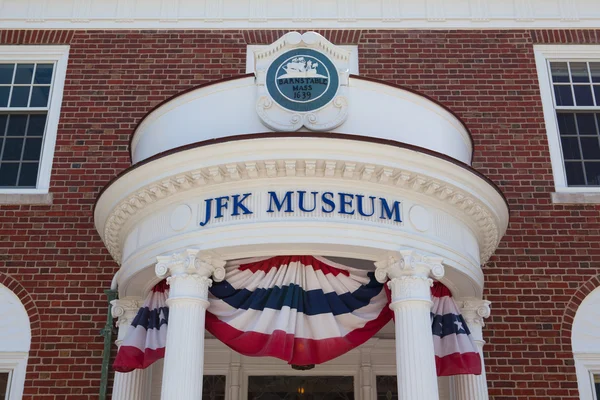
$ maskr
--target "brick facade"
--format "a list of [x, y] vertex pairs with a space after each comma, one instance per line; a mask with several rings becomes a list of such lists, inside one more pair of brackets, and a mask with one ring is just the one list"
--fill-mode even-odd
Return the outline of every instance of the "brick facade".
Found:
[[[485, 328], [487, 369], [490, 395], [492, 399], [579, 399], [570, 343], [571, 327], [578, 304], [600, 281], [600, 205], [552, 205], [553, 179], [533, 51], [535, 43], [600, 44], [600, 31], [519, 30], [485, 31], [332, 31], [319, 32], [337, 44], [359, 44], [360, 74], [402, 85], [432, 97], [458, 114], [472, 131], [475, 146], [474, 167], [492, 179], [510, 200], [511, 224], [498, 250], [484, 268], [486, 283], [484, 297], [492, 301], [493, 310]], [[131, 132], [143, 116], [158, 103], [193, 86], [245, 73], [246, 44], [268, 44], [280, 37], [285, 31], [0, 31], [0, 44], [69, 44], [71, 48], [51, 181], [52, 206], [0, 206], [0, 281], [19, 296], [29, 312], [33, 334], [24, 399], [97, 399], [104, 339], [98, 335], [105, 322], [107, 309], [105, 293], [117, 268], [94, 229], [92, 207], [98, 191], [130, 163], [128, 148]]]

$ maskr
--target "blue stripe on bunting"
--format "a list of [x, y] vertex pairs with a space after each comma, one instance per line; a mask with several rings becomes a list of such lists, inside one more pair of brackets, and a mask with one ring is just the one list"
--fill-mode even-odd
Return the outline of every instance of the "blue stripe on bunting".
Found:
[[[153, 309], [151, 310], [147, 307], [142, 307], [138, 312], [131, 325], [135, 327], [140, 326], [144, 327], [146, 330], [155, 329], [160, 329], [162, 325], [168, 325], [169, 307], [161, 307], [158, 309]], [[161, 318], [161, 312], [163, 316], [164, 314], [164, 318]]]
[[433, 335], [439, 336], [442, 338], [448, 335], [457, 334], [465, 334], [469, 335], [470, 332], [466, 323], [462, 316], [450, 313], [443, 315], [438, 315], [431, 313], [432, 323], [432, 331]]
[[210, 290], [212, 295], [224, 301], [233, 308], [244, 309], [262, 310], [266, 308], [281, 310], [285, 305], [306, 315], [315, 315], [327, 313], [338, 315], [349, 313], [368, 305], [373, 297], [377, 296], [383, 288], [383, 284], [376, 281], [374, 274], [369, 271], [368, 275], [370, 279], [369, 283], [360, 287], [356, 291], [339, 295], [334, 292], [326, 294], [320, 289], [307, 291], [295, 284], [286, 285], [282, 287], [264, 288], [256, 289], [253, 293], [247, 289], [235, 289], [232, 285], [225, 281], [214, 283]]

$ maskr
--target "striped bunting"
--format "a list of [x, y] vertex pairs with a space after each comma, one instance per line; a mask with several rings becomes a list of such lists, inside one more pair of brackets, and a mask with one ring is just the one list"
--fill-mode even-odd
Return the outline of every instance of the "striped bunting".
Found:
[[[389, 308], [389, 290], [375, 280], [374, 272], [355, 269], [334, 263], [324, 258], [309, 256], [280, 256], [271, 258], [253, 259], [228, 264], [225, 280], [211, 286], [209, 296], [210, 305], [206, 318], [206, 329], [234, 350], [246, 356], [273, 356], [296, 365], [320, 364], [335, 358], [367, 341], [391, 319], [393, 314]], [[482, 371], [481, 359], [466, 323], [452, 297], [450, 290], [440, 282], [435, 282], [431, 290], [433, 303], [431, 314], [435, 359], [438, 376], [469, 374], [479, 375]], [[168, 323], [168, 309], [166, 302], [169, 291], [165, 280], [154, 287], [134, 319], [118, 352], [114, 365], [115, 371], [124, 372], [145, 368], [164, 356]]]
[[439, 282], [435, 282], [431, 290], [433, 303], [431, 315], [432, 321], [432, 330], [437, 372], [437, 376], [448, 376], [464, 374], [471, 374], [480, 375], [482, 371], [482, 363], [476, 346], [472, 338], [468, 327], [452, 297], [450, 290]]
[[153, 288], [135, 317], [118, 351], [117, 356], [113, 365], [114, 369], [119, 372], [129, 372], [135, 369], [142, 369], [146, 368], [158, 360], [164, 357], [168, 320], [168, 308], [166, 304], [166, 300], [168, 296], [168, 289], [165, 279]]
[[360, 345], [370, 338], [390, 320], [391, 315], [383, 285], [376, 281], [373, 272], [348, 268], [320, 257], [304, 256], [280, 256], [267, 259], [245, 261], [238, 265], [229, 266], [224, 282], [214, 283], [210, 290], [210, 307], [207, 314], [206, 329], [234, 350], [246, 356], [272, 356], [296, 365], [320, 364], [335, 358]]

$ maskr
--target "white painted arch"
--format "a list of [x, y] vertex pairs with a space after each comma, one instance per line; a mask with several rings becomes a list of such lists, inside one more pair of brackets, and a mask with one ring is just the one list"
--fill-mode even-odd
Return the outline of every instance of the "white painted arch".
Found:
[[26, 310], [18, 297], [8, 288], [0, 283], [0, 302], [2, 306], [0, 309], [0, 341], [0, 371], [6, 371], [10, 372], [10, 378], [9, 395], [6, 400], [21, 400], [23, 393], [27, 362], [31, 339], [31, 334], [30, 321]]
[[600, 287], [594, 290], [583, 300], [578, 309], [575, 316], [572, 329], [572, 335], [571, 339], [578, 381], [578, 386], [581, 400], [595, 400], [596, 398], [593, 386], [593, 375], [600, 375]]

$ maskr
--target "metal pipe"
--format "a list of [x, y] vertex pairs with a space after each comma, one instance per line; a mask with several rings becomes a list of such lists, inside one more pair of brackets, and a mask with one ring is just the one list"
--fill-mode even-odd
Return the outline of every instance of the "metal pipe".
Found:
[[108, 300], [108, 310], [106, 324], [100, 333], [104, 338], [104, 344], [102, 365], [101, 372], [100, 391], [99, 400], [106, 400], [107, 390], [108, 385], [109, 367], [110, 358], [112, 343], [112, 339], [114, 327], [113, 328], [112, 306], [110, 303], [118, 297], [118, 292], [112, 288], [104, 291]]

